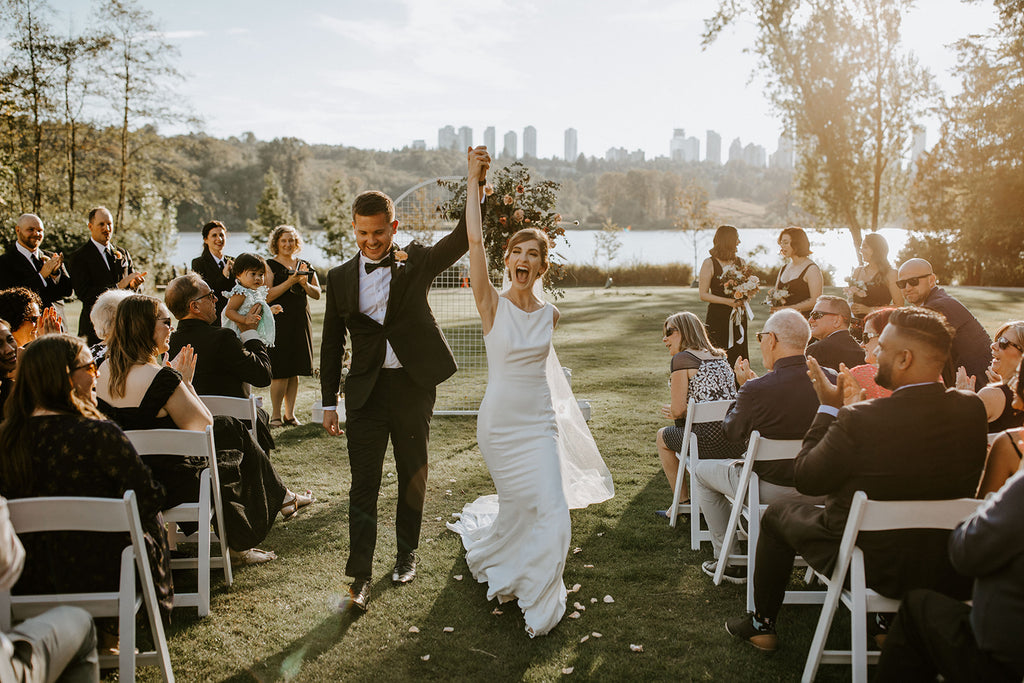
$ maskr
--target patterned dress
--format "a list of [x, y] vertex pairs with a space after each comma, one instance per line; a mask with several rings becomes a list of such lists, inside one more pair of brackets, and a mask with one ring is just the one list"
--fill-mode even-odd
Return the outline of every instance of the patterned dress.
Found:
[[[672, 372], [697, 368], [697, 373], [689, 379], [687, 401], [691, 398], [699, 403], [723, 400], [735, 400], [737, 391], [734, 372], [725, 358], [701, 359], [689, 351], [682, 351], [673, 357], [671, 365]], [[746, 443], [734, 443], [725, 439], [720, 422], [693, 424], [693, 432], [697, 436], [701, 459], [730, 459], [739, 457], [746, 448]], [[675, 421], [675, 426], [666, 428], [663, 433], [663, 440], [668, 447], [678, 452], [682, 449], [686, 418], [682, 417]]]

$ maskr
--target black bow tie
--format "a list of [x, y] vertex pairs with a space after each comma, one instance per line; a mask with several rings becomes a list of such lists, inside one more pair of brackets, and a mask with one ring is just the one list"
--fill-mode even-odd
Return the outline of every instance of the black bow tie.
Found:
[[372, 273], [375, 269], [386, 266], [389, 267], [394, 263], [393, 257], [390, 255], [375, 263], [371, 262], [364, 263], [364, 267], [367, 274]]

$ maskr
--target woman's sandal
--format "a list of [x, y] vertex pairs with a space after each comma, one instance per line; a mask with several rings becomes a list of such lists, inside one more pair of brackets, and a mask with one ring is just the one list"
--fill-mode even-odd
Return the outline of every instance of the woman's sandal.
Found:
[[296, 515], [302, 509], [312, 504], [316, 499], [311, 490], [307, 489], [304, 494], [292, 492], [290, 498], [286, 498], [283, 502], [281, 508], [281, 515], [285, 521]]
[[293, 426], [301, 426], [302, 424], [297, 418], [294, 417], [290, 418], [286, 418], [282, 421], [284, 425]]
[[283, 427], [284, 423], [281, 419], [272, 419], [269, 423], [269, 427], [274, 428], [279, 428]]
[[239, 566], [244, 566], [260, 564], [268, 562], [277, 559], [277, 555], [272, 551], [267, 551], [257, 548], [252, 548], [239, 552], [232, 550], [230, 554], [232, 564]]

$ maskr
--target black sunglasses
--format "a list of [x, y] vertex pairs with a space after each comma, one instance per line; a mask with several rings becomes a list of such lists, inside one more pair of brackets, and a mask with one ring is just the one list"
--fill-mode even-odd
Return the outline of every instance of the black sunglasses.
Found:
[[1011, 346], [1024, 353], [1024, 348], [1017, 344], [1011, 341], [1004, 337], [999, 337], [996, 341], [996, 343], [1001, 350], [1005, 350]]
[[679, 331], [676, 328], [672, 327], [668, 327], [666, 328], [665, 329], [664, 336], [668, 337], [669, 336]]
[[898, 280], [896, 282], [898, 289], [903, 289], [908, 286], [916, 287], [919, 283], [921, 279], [928, 277], [932, 275], [931, 273], [925, 275], [912, 277], [906, 279]]
[[844, 320], [847, 320], [847, 318], [837, 313], [818, 311], [813, 311], [808, 315], [809, 319], [814, 320], [818, 320], [828, 315], [836, 315], [840, 317]]

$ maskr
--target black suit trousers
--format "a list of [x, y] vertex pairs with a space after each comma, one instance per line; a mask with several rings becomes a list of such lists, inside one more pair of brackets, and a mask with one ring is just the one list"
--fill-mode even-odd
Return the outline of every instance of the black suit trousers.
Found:
[[389, 437], [392, 443], [398, 477], [398, 497], [396, 509], [396, 532], [398, 553], [412, 552], [418, 547], [428, 470], [427, 457], [431, 416], [436, 394], [435, 388], [426, 389], [414, 383], [404, 369], [382, 369], [367, 401], [361, 407], [347, 411], [346, 430], [351, 476], [349, 524], [350, 536], [350, 551], [345, 574], [358, 579], [369, 579], [372, 575], [372, 563], [377, 533], [377, 503], [381, 484], [383, 463]]

